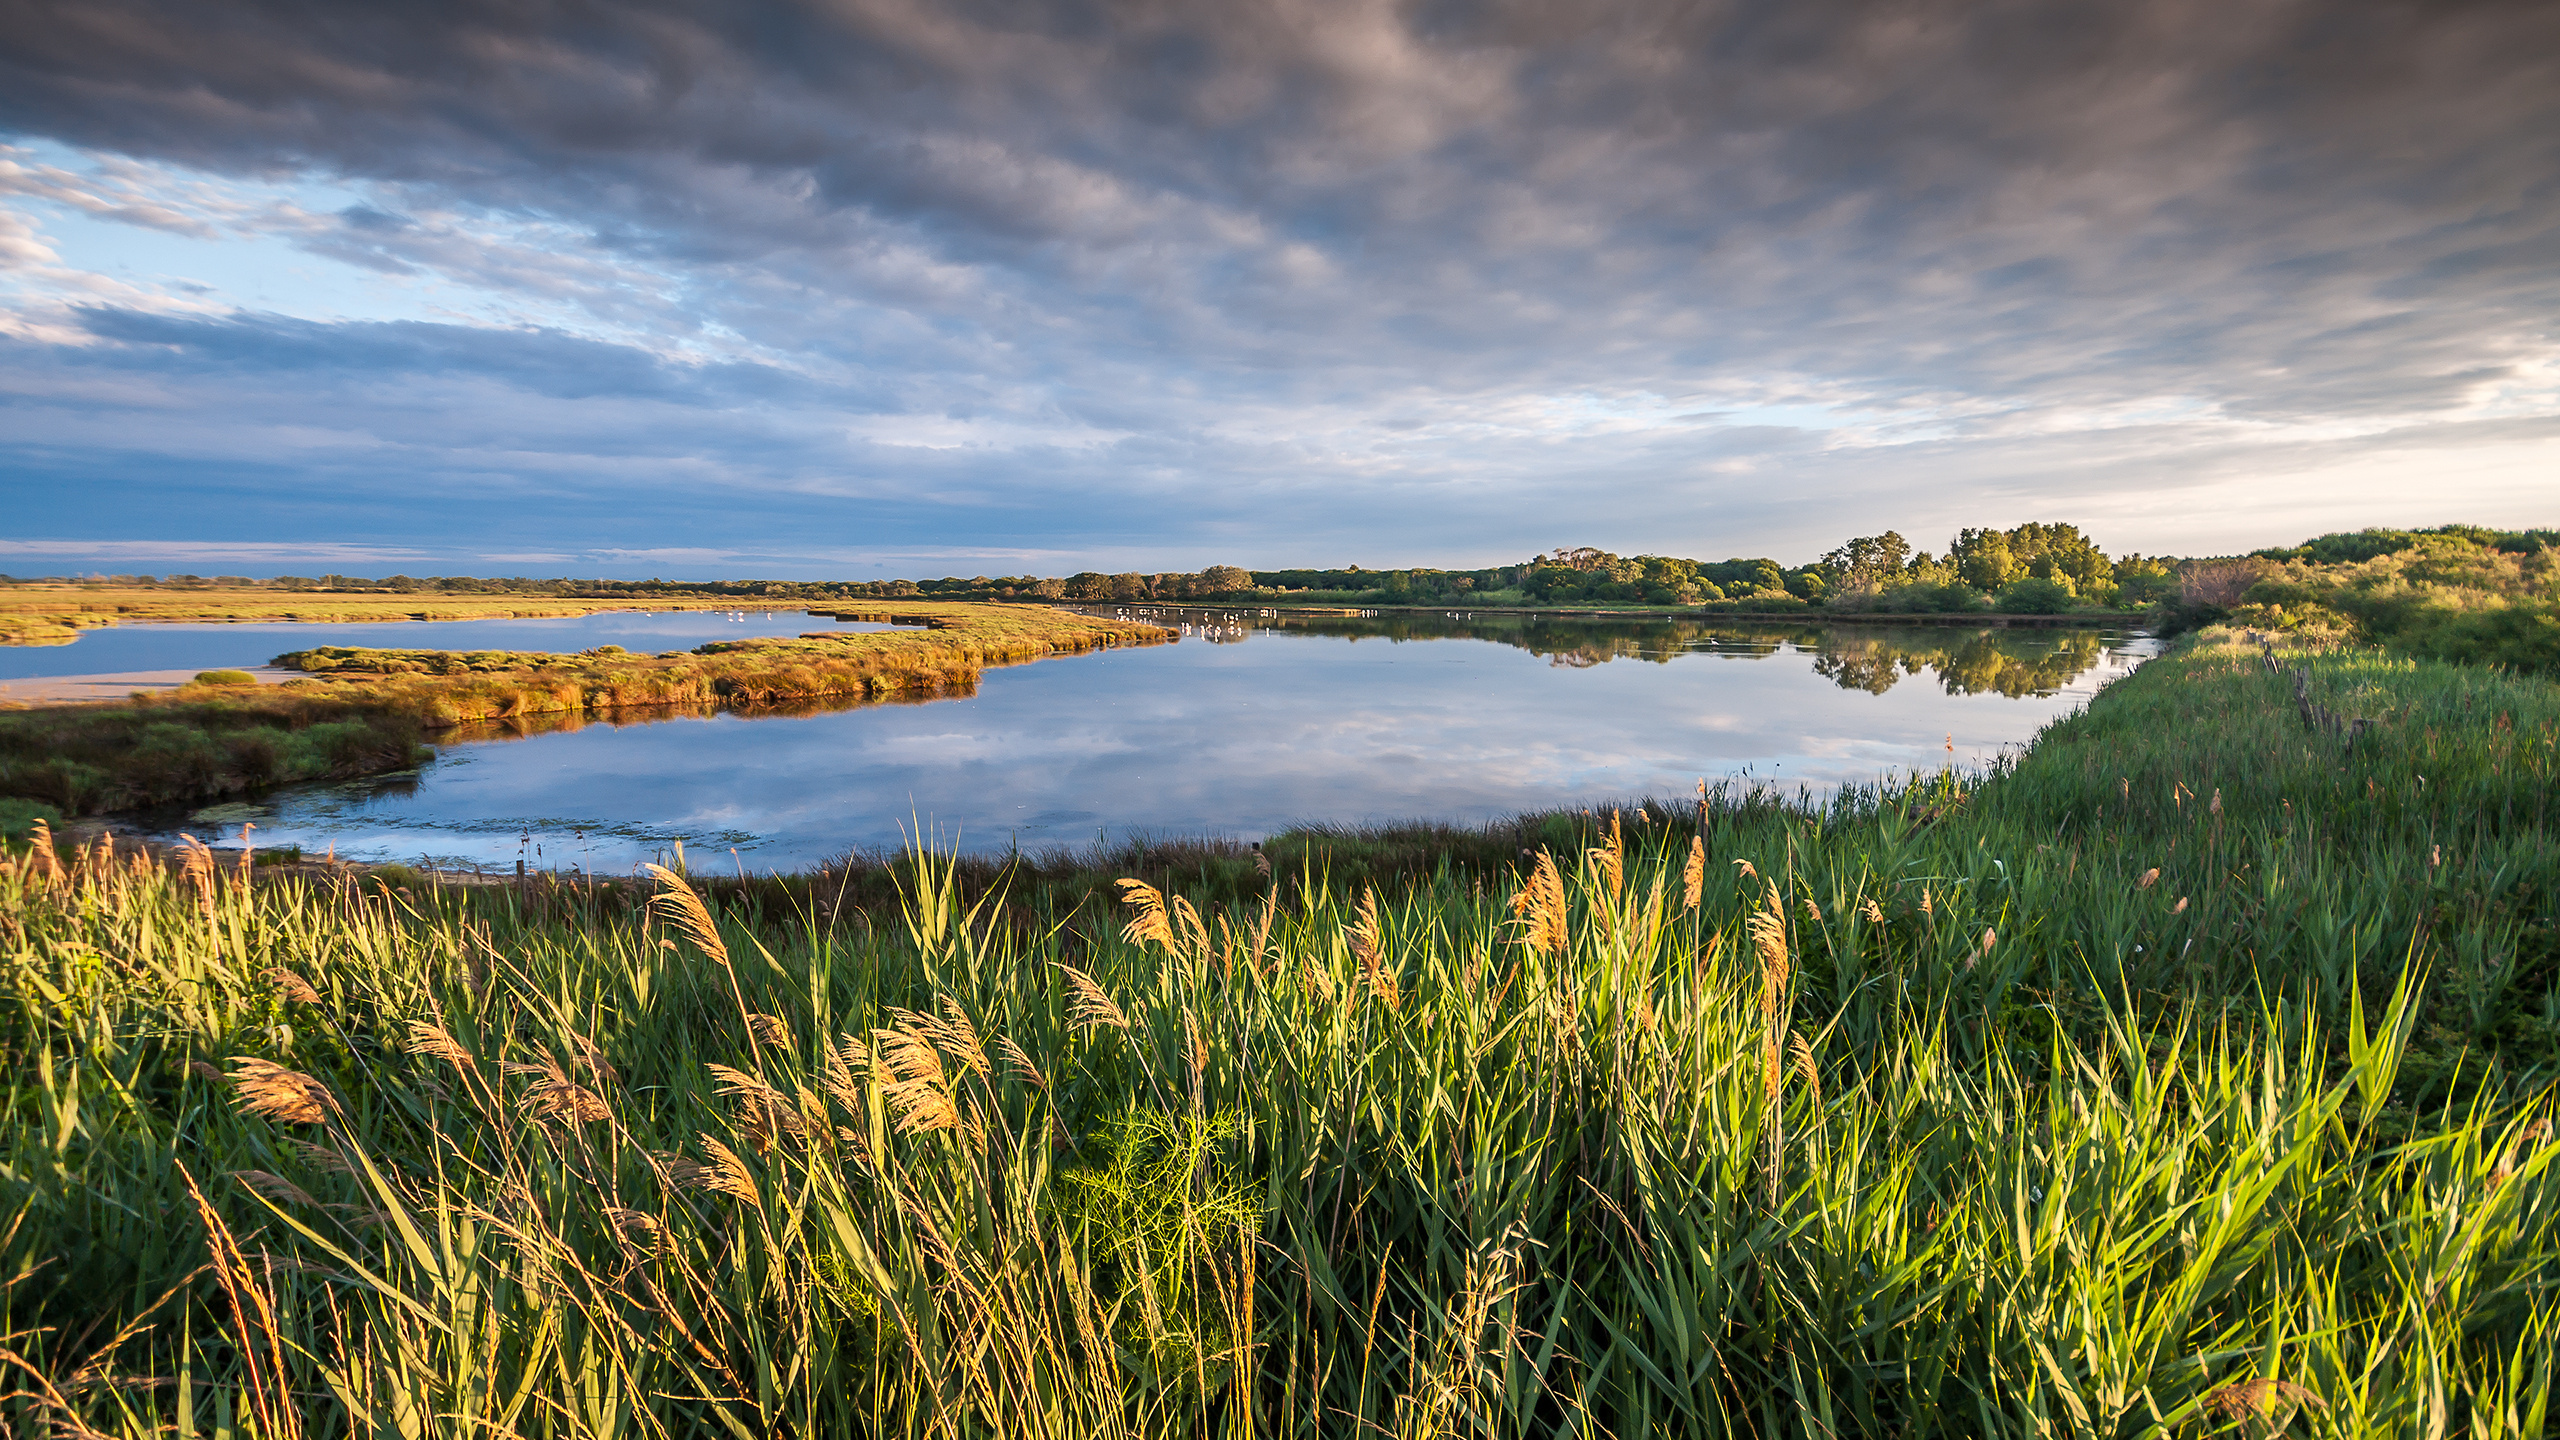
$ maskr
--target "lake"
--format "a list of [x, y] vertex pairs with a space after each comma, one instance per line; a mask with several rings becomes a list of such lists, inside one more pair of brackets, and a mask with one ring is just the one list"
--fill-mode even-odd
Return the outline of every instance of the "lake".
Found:
[[[1698, 779], [1750, 778], [1819, 792], [1950, 761], [1979, 762], [2022, 742], [2154, 652], [2146, 636], [2102, 631], [1748, 626], [1677, 621], [1562, 621], [1503, 616], [1316, 618], [1125, 610], [1184, 630], [1182, 641], [989, 669], [973, 693], [890, 704], [813, 704], [760, 713], [661, 708], [444, 732], [437, 759], [417, 771], [363, 781], [290, 787], [250, 802], [136, 817], [145, 832], [235, 841], [245, 820], [260, 847], [293, 845], [346, 858], [625, 873], [683, 843], [694, 863], [794, 872], [862, 848], [891, 848], [916, 829], [971, 852], [1042, 848], [1143, 835], [1258, 837], [1300, 823], [1358, 824], [1421, 818], [1476, 822], [1525, 811], [1692, 792]], [[343, 643], [322, 631], [387, 627], [413, 648], [436, 623], [381, 627], [291, 626], [306, 644]]]

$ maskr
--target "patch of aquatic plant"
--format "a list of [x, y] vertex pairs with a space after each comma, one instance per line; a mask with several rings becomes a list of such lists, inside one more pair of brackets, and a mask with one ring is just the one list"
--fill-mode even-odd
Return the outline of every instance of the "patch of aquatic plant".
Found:
[[222, 797], [293, 781], [345, 778], [414, 765], [426, 756], [419, 719], [399, 708], [357, 697], [313, 693], [293, 687], [197, 685], [125, 702], [0, 711], [0, 795], [38, 801], [71, 815]]

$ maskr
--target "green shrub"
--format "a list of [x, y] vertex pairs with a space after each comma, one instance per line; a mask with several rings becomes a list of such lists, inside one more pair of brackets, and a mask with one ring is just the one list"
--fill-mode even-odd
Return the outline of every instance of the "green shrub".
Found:
[[2076, 597], [2074, 588], [2068, 577], [2057, 576], [2049, 578], [2029, 577], [2012, 581], [2000, 589], [1994, 605], [1999, 612], [2018, 614], [2060, 614], [2074, 608]]
[[24, 798], [0, 796], [0, 838], [12, 842], [24, 842], [29, 838], [37, 821], [41, 820], [51, 827], [58, 829], [64, 820], [61, 812], [52, 805]]
[[236, 669], [218, 669], [197, 673], [192, 683], [199, 685], [221, 687], [255, 686], [258, 682], [255, 677], [248, 672]]

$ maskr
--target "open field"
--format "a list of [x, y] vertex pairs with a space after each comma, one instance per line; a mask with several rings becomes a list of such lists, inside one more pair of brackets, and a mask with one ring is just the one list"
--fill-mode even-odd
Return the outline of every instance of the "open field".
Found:
[[[0, 874], [1, 1040], [14, 1060], [0, 1184], [6, 1345], [30, 1381], [6, 1418], [24, 1433], [75, 1414], [100, 1432], [911, 1435], [2544, 1434], [2560, 1342], [2560, 944], [2552, 806], [2560, 769], [2560, 690], [2488, 671], [2213, 641], [2153, 662], [2005, 767], [1805, 806], [1766, 793], [1465, 831], [1299, 833], [1252, 852], [1206, 843], [1012, 868], [896, 856], [794, 881], [461, 890], [377, 877], [253, 878], [203, 857], [174, 872], [98, 851]], [[2378, 720], [2349, 743], [2327, 717]]]
[[972, 686], [985, 667], [1126, 644], [1159, 643], [1174, 635], [1158, 627], [1025, 606], [951, 604], [898, 607], [895, 613], [931, 623], [911, 630], [814, 635], [805, 639], [722, 641], [689, 651], [644, 656], [609, 646], [577, 654], [317, 649], [285, 657], [314, 676], [306, 681], [256, 688], [193, 685], [116, 704], [0, 710], [0, 795], [40, 800], [72, 815], [223, 796], [296, 780], [353, 775], [414, 764], [423, 734], [464, 724], [652, 705], [751, 705], [827, 696], [873, 697]]
[[122, 623], [188, 621], [382, 622], [573, 616], [616, 610], [692, 610], [805, 609], [807, 600], [768, 602], [731, 598], [576, 598], [512, 595], [482, 596], [431, 592], [387, 593], [275, 592], [249, 589], [14, 585], [0, 588], [0, 644], [47, 645], [72, 643], [83, 629]]

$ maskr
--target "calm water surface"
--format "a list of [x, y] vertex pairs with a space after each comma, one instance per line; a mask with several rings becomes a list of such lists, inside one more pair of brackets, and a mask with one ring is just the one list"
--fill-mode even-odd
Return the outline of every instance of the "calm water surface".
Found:
[[2024, 740], [2153, 652], [2147, 638], [2104, 632], [1749, 628], [1683, 623], [1395, 619], [1191, 624], [1183, 641], [989, 670], [974, 694], [912, 703], [757, 714], [650, 710], [513, 737], [456, 731], [423, 770], [366, 782], [289, 788], [247, 804], [156, 816], [148, 828], [236, 838], [241, 821], [255, 822], [254, 841], [368, 859], [625, 872], [683, 842], [694, 862], [794, 871], [861, 848], [892, 847], [914, 826], [973, 851], [1080, 844], [1129, 834], [1259, 836], [1297, 823], [1490, 818], [1527, 810], [1690, 791], [1698, 778], [1748, 777], [1819, 790], [1957, 759], [1977, 761]]

